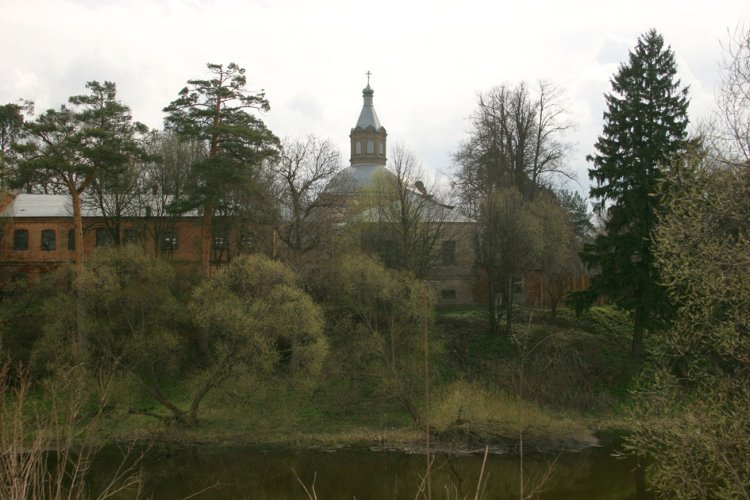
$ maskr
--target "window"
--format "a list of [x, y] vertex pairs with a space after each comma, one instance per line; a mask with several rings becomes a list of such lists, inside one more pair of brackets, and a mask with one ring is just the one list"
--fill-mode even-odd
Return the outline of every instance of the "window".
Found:
[[163, 233], [161, 238], [161, 242], [160, 246], [162, 253], [170, 254], [178, 248], [178, 238], [176, 232], [166, 231], [168, 232]]
[[442, 264], [447, 266], [450, 265], [455, 265], [456, 261], [456, 244], [455, 240], [450, 240], [442, 242]]
[[355, 155], [360, 157], [362, 148], [361, 146], [361, 142], [357, 141], [355, 144]]
[[238, 242], [239, 246], [239, 250], [246, 252], [251, 251], [254, 247], [254, 239], [252, 233], [246, 232], [241, 234]]
[[512, 292], [514, 295], [518, 295], [523, 293], [523, 281], [522, 277], [515, 277], [513, 281], [512, 288]]
[[96, 247], [112, 247], [114, 244], [114, 239], [112, 233], [109, 229], [105, 228], [96, 229]]
[[368, 140], [367, 145], [367, 154], [374, 154], [374, 143], [372, 140]]
[[18, 229], [14, 231], [13, 244], [13, 250], [28, 250], [29, 246], [28, 230], [24, 229]]
[[441, 299], [444, 300], [455, 300], [456, 298], [456, 291], [452, 289], [443, 289], [445, 290], [441, 290]]
[[123, 236], [123, 243], [127, 245], [130, 244], [137, 244], [141, 241], [140, 235], [138, 231], [134, 229], [125, 229]]
[[56, 249], [56, 232], [50, 229], [42, 230], [41, 237], [41, 250], [46, 251], [51, 251]]
[[382, 156], [384, 155], [384, 146], [383, 142], [379, 142], [378, 144], [379, 148], [379, 155]]
[[219, 249], [223, 249], [227, 248], [227, 243], [228, 239], [226, 233], [222, 232], [213, 232], [212, 245], [213, 249], [217, 250]]
[[67, 235], [67, 246], [68, 250], [75, 250], [76, 246], [75, 235], [75, 230], [73, 229], [69, 229]]

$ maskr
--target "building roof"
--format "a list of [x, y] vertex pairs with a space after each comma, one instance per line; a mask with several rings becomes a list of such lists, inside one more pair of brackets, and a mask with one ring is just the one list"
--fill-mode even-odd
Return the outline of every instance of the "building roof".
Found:
[[[378, 180], [395, 180], [397, 175], [383, 165], [365, 164], [357, 164], [344, 169], [333, 178], [326, 188], [326, 192], [347, 195], [354, 195], [368, 189], [376, 188]], [[409, 195], [415, 199], [426, 200], [428, 205], [426, 207], [434, 219], [446, 222], [465, 223], [471, 223], [476, 221], [465, 216], [451, 207], [444, 205], [433, 200], [431, 196], [409, 189]], [[378, 220], [374, 213], [364, 213], [364, 219]]]
[[[45, 217], [72, 217], [73, 213], [71, 200], [69, 195], [51, 194], [31, 194], [21, 193], [16, 195], [1, 214], [4, 217], [22, 218]], [[99, 215], [91, 210], [82, 208], [82, 216], [94, 216]]]
[[326, 191], [342, 194], [352, 194], [369, 187], [374, 187], [377, 178], [395, 178], [395, 174], [383, 165], [373, 164], [357, 164], [345, 168], [336, 175], [327, 186]]
[[372, 126], [376, 132], [383, 128], [379, 120], [373, 105], [373, 96], [374, 92], [368, 83], [367, 87], [363, 91], [363, 107], [356, 124], [355, 129], [360, 129], [364, 130]]
[[[73, 216], [72, 202], [70, 195], [56, 194], [34, 194], [20, 193], [15, 195], [13, 199], [0, 214], [0, 217], [19, 218], [68, 218]], [[147, 201], [146, 206], [133, 207], [132, 212], [125, 215], [132, 216], [145, 216], [150, 212], [162, 212], [156, 208], [168, 200], [158, 200], [154, 198]], [[100, 217], [104, 216], [89, 197], [81, 200], [81, 216], [86, 217]], [[192, 210], [181, 215], [189, 217], [198, 215], [198, 210]]]

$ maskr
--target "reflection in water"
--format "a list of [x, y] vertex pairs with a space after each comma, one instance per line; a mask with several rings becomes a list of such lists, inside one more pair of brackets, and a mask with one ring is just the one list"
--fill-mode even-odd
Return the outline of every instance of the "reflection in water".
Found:
[[[262, 450], [243, 448], [192, 448], [169, 454], [152, 450], [143, 465], [146, 498], [179, 499], [203, 491], [193, 498], [302, 499], [307, 498], [294, 473], [309, 487], [314, 483], [319, 499], [414, 499], [423, 473], [424, 456], [393, 452], [375, 452], [359, 449], [348, 449], [331, 452], [308, 450]], [[604, 447], [560, 455], [554, 466], [552, 476], [538, 498], [561, 499], [631, 499], [650, 498], [636, 491], [638, 480], [635, 462], [611, 458], [612, 447]], [[482, 456], [461, 456], [437, 455], [432, 488], [434, 498], [447, 498], [446, 492], [451, 491], [450, 498], [473, 498], [482, 460]], [[490, 455], [486, 469], [488, 475], [484, 499], [518, 498], [519, 488], [517, 455]], [[543, 474], [555, 456], [537, 454], [526, 457], [525, 464], [527, 493]], [[103, 453], [97, 460], [93, 488], [115, 468], [120, 457], [113, 449]]]

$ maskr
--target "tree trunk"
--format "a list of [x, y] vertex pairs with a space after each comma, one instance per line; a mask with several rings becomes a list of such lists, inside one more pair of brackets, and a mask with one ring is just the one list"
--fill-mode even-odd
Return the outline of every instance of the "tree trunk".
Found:
[[[74, 225], [75, 255], [75, 263], [76, 275], [80, 276], [84, 269], [84, 245], [82, 227], [81, 202], [79, 193], [74, 187], [69, 187], [73, 211]], [[84, 294], [83, 287], [78, 286], [76, 293], [76, 327], [74, 353], [79, 362], [86, 362], [88, 351], [87, 340], [83, 330], [84, 316]]]
[[79, 272], [83, 270], [84, 266], [84, 245], [82, 227], [81, 201], [79, 192], [74, 188], [70, 188], [71, 199], [73, 211], [74, 225], [75, 253], [75, 258], [76, 270]]
[[644, 314], [641, 308], [636, 308], [634, 312], [634, 321], [633, 338], [631, 352], [631, 356], [634, 361], [638, 362], [642, 362], [643, 346], [644, 319]]
[[503, 288], [503, 306], [505, 310], [506, 320], [506, 334], [511, 336], [512, 332], [512, 314], [513, 292], [512, 288], [513, 286], [513, 276], [511, 273], [506, 279]]
[[488, 271], [488, 318], [490, 331], [494, 335], [498, 333], [497, 308], [496, 299], [495, 280], [492, 276], [492, 271]]
[[209, 279], [211, 274], [210, 265], [211, 234], [212, 226], [213, 203], [208, 201], [204, 204], [201, 222], [201, 266], [204, 279]]

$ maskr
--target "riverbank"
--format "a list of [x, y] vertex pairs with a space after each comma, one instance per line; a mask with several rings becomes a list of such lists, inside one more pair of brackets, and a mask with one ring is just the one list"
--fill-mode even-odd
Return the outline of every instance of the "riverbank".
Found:
[[[513, 337], [488, 334], [483, 310], [475, 308], [438, 310], [432, 334], [437, 349], [431, 357], [432, 368], [430, 418], [432, 448], [450, 452], [480, 452], [489, 444], [499, 453], [515, 453], [522, 433], [525, 451], [538, 452], [574, 451], [597, 445], [596, 433], [625, 428], [623, 414], [627, 405], [627, 389], [634, 372], [628, 363], [629, 317], [613, 308], [598, 307], [580, 318], [563, 308], [555, 316], [543, 311], [519, 310]], [[208, 396], [201, 406], [199, 425], [190, 429], [173, 423], [170, 427], [148, 416], [128, 414], [129, 405], [159, 413], [148, 398], [133, 399], [136, 389], [122, 381], [112, 399], [118, 403], [108, 416], [107, 432], [101, 436], [102, 442], [144, 440], [155, 440], [166, 445], [282, 446], [291, 448], [332, 449], [349, 446], [410, 451], [421, 450], [424, 435], [403, 405], [379, 392], [377, 386], [352, 374], [344, 378], [335, 357], [314, 384], [258, 383], [239, 377]], [[190, 392], [190, 387], [177, 385], [168, 388], [177, 404], [185, 407], [190, 401], [179, 397]], [[419, 391], [414, 403], [422, 407]], [[524, 381], [519, 393], [519, 379]]]

